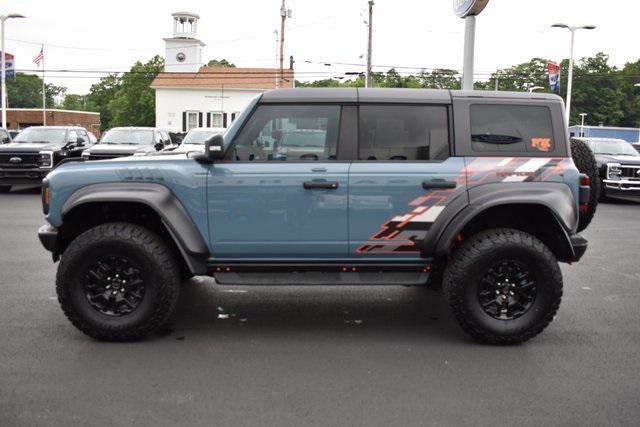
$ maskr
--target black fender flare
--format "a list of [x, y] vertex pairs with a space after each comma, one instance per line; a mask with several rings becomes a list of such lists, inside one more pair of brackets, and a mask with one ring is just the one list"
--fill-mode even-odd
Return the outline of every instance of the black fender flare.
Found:
[[476, 217], [489, 209], [501, 206], [520, 205], [542, 206], [550, 211], [562, 233], [559, 237], [568, 254], [573, 254], [573, 250], [570, 235], [574, 234], [577, 226], [577, 207], [572, 192], [566, 184], [560, 183], [546, 183], [542, 184], [534, 183], [513, 183], [506, 185], [502, 183], [494, 183], [476, 187], [469, 190], [469, 204], [461, 208], [441, 230], [438, 235], [431, 236], [430, 242], [424, 242], [431, 245], [431, 252], [437, 256], [445, 256], [450, 253], [450, 249], [457, 235]]
[[128, 183], [105, 183], [89, 185], [76, 190], [64, 203], [61, 210], [62, 217], [79, 206], [91, 203], [116, 202], [140, 203], [149, 207], [160, 216], [162, 221], [182, 255], [193, 275], [206, 274], [206, 261], [210, 254], [207, 244], [187, 211], [175, 195], [164, 185], [153, 183]]

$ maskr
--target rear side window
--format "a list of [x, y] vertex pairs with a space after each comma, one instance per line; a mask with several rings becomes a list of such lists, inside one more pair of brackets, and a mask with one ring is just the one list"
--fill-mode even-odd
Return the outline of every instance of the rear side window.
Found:
[[360, 107], [359, 118], [359, 160], [370, 161], [414, 161], [443, 160], [449, 157], [449, 136], [448, 131], [447, 108], [438, 106], [413, 106], [365, 105]]
[[479, 153], [488, 152], [497, 152], [538, 153], [553, 152], [555, 148], [551, 113], [548, 107], [538, 106], [479, 104], [473, 104], [470, 108], [472, 150]]

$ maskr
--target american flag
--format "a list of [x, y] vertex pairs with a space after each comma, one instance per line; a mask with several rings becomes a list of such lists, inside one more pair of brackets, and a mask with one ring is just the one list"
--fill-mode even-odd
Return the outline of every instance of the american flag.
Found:
[[41, 50], [35, 58], [34, 57], [33, 63], [34, 63], [39, 67], [44, 58], [44, 53], [43, 48], [42, 46]]

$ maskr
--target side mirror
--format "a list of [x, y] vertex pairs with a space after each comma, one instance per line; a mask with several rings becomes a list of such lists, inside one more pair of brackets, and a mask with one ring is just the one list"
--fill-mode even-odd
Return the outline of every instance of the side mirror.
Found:
[[225, 154], [224, 151], [224, 139], [222, 134], [217, 134], [205, 141], [205, 147], [204, 156], [207, 160], [211, 161], [218, 160], [222, 160]]
[[79, 146], [80, 146], [84, 145], [85, 141], [84, 138], [80, 137], [78, 137], [76, 141], [76, 145]]
[[161, 142], [156, 142], [154, 145], [154, 149], [155, 147], [156, 151], [160, 151], [164, 148], [164, 144]]

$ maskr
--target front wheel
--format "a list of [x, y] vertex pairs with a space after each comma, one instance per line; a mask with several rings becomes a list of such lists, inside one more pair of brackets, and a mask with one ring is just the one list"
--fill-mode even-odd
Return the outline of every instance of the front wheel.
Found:
[[558, 310], [562, 295], [562, 276], [556, 259], [546, 246], [532, 235], [514, 229], [492, 229], [474, 235], [457, 248], [445, 271], [443, 281], [443, 292], [458, 323], [471, 337], [481, 342], [493, 344], [515, 344], [529, 340], [544, 330], [552, 320]]
[[56, 288], [59, 301], [66, 316], [79, 329], [86, 334], [97, 339], [111, 341], [127, 341], [143, 338], [164, 324], [173, 312], [177, 301], [180, 281], [179, 269], [170, 249], [161, 238], [154, 233], [140, 226], [128, 223], [108, 223], [93, 228], [83, 233], [73, 240], [62, 256], [56, 279]]

